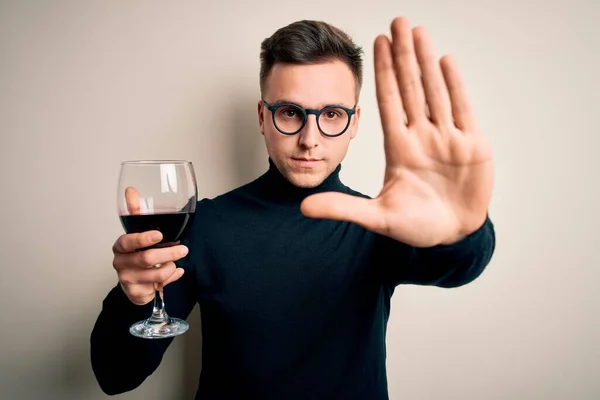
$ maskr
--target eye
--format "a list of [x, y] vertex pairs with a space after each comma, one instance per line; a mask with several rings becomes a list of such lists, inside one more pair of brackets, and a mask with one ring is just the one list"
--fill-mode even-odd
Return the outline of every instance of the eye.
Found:
[[324, 111], [323, 115], [328, 119], [336, 119], [341, 117], [342, 116], [342, 112], [338, 109], [329, 109], [325, 111]]
[[301, 112], [297, 108], [289, 106], [285, 106], [287, 107], [281, 107], [278, 111], [279, 116], [283, 118], [289, 119], [293, 119], [302, 118], [302, 116]]

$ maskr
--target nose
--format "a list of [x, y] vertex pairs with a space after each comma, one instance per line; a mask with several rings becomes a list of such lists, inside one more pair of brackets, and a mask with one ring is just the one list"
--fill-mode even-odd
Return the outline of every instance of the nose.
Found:
[[314, 148], [318, 146], [318, 141], [320, 138], [320, 131], [319, 131], [315, 115], [309, 115], [306, 123], [298, 135], [299, 145], [306, 149], [310, 149]]

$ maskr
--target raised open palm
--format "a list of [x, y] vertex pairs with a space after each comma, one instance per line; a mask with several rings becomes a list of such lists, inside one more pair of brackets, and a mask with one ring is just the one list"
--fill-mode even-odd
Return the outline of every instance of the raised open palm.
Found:
[[477, 125], [461, 76], [453, 60], [447, 56], [438, 59], [425, 29], [419, 27], [413, 29], [405, 18], [400, 17], [391, 22], [392, 41], [385, 35], [378, 36], [374, 43], [376, 87], [377, 97], [384, 137], [386, 164], [383, 189], [375, 199], [368, 199], [337, 193], [321, 193], [306, 198], [300, 207], [307, 217], [346, 220], [411, 245], [422, 247], [454, 243], [479, 228], [485, 222], [493, 188], [493, 164], [492, 153]]

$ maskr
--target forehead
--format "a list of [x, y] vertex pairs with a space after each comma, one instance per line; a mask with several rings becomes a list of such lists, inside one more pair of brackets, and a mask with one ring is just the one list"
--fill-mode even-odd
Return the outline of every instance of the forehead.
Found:
[[306, 65], [286, 64], [279, 63], [274, 65], [266, 81], [266, 91], [264, 97], [267, 102], [276, 102], [282, 100], [291, 101], [305, 107], [317, 107], [329, 104], [338, 104], [350, 107], [354, 106], [356, 84], [354, 76], [350, 68], [340, 60], [322, 63]]

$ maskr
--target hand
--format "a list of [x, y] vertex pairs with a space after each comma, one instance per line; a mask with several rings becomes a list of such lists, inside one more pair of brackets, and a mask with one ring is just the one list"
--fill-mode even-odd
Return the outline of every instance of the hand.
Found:
[[300, 209], [307, 217], [345, 220], [411, 245], [422, 247], [453, 243], [476, 230], [485, 222], [493, 188], [493, 166], [492, 153], [477, 125], [459, 72], [453, 60], [447, 56], [438, 61], [427, 33], [423, 28], [411, 28], [407, 19], [398, 17], [391, 23], [392, 41], [382, 34], [374, 42], [376, 91], [384, 137], [386, 164], [383, 189], [375, 199], [366, 199], [339, 193], [322, 193], [305, 198]]
[[[141, 233], [125, 234], [120, 236], [113, 245], [114, 260], [113, 265], [117, 273], [120, 284], [124, 292], [131, 302], [137, 305], [144, 305], [153, 300], [157, 289], [157, 284], [163, 287], [181, 278], [184, 272], [183, 268], [177, 268], [174, 262], [184, 257], [188, 251], [187, 247], [182, 245], [176, 245], [164, 248], [142, 249], [159, 243], [162, 239], [162, 234], [158, 231], [150, 231]], [[140, 214], [139, 197], [137, 191], [131, 187], [126, 189], [127, 206], [131, 214]]]

